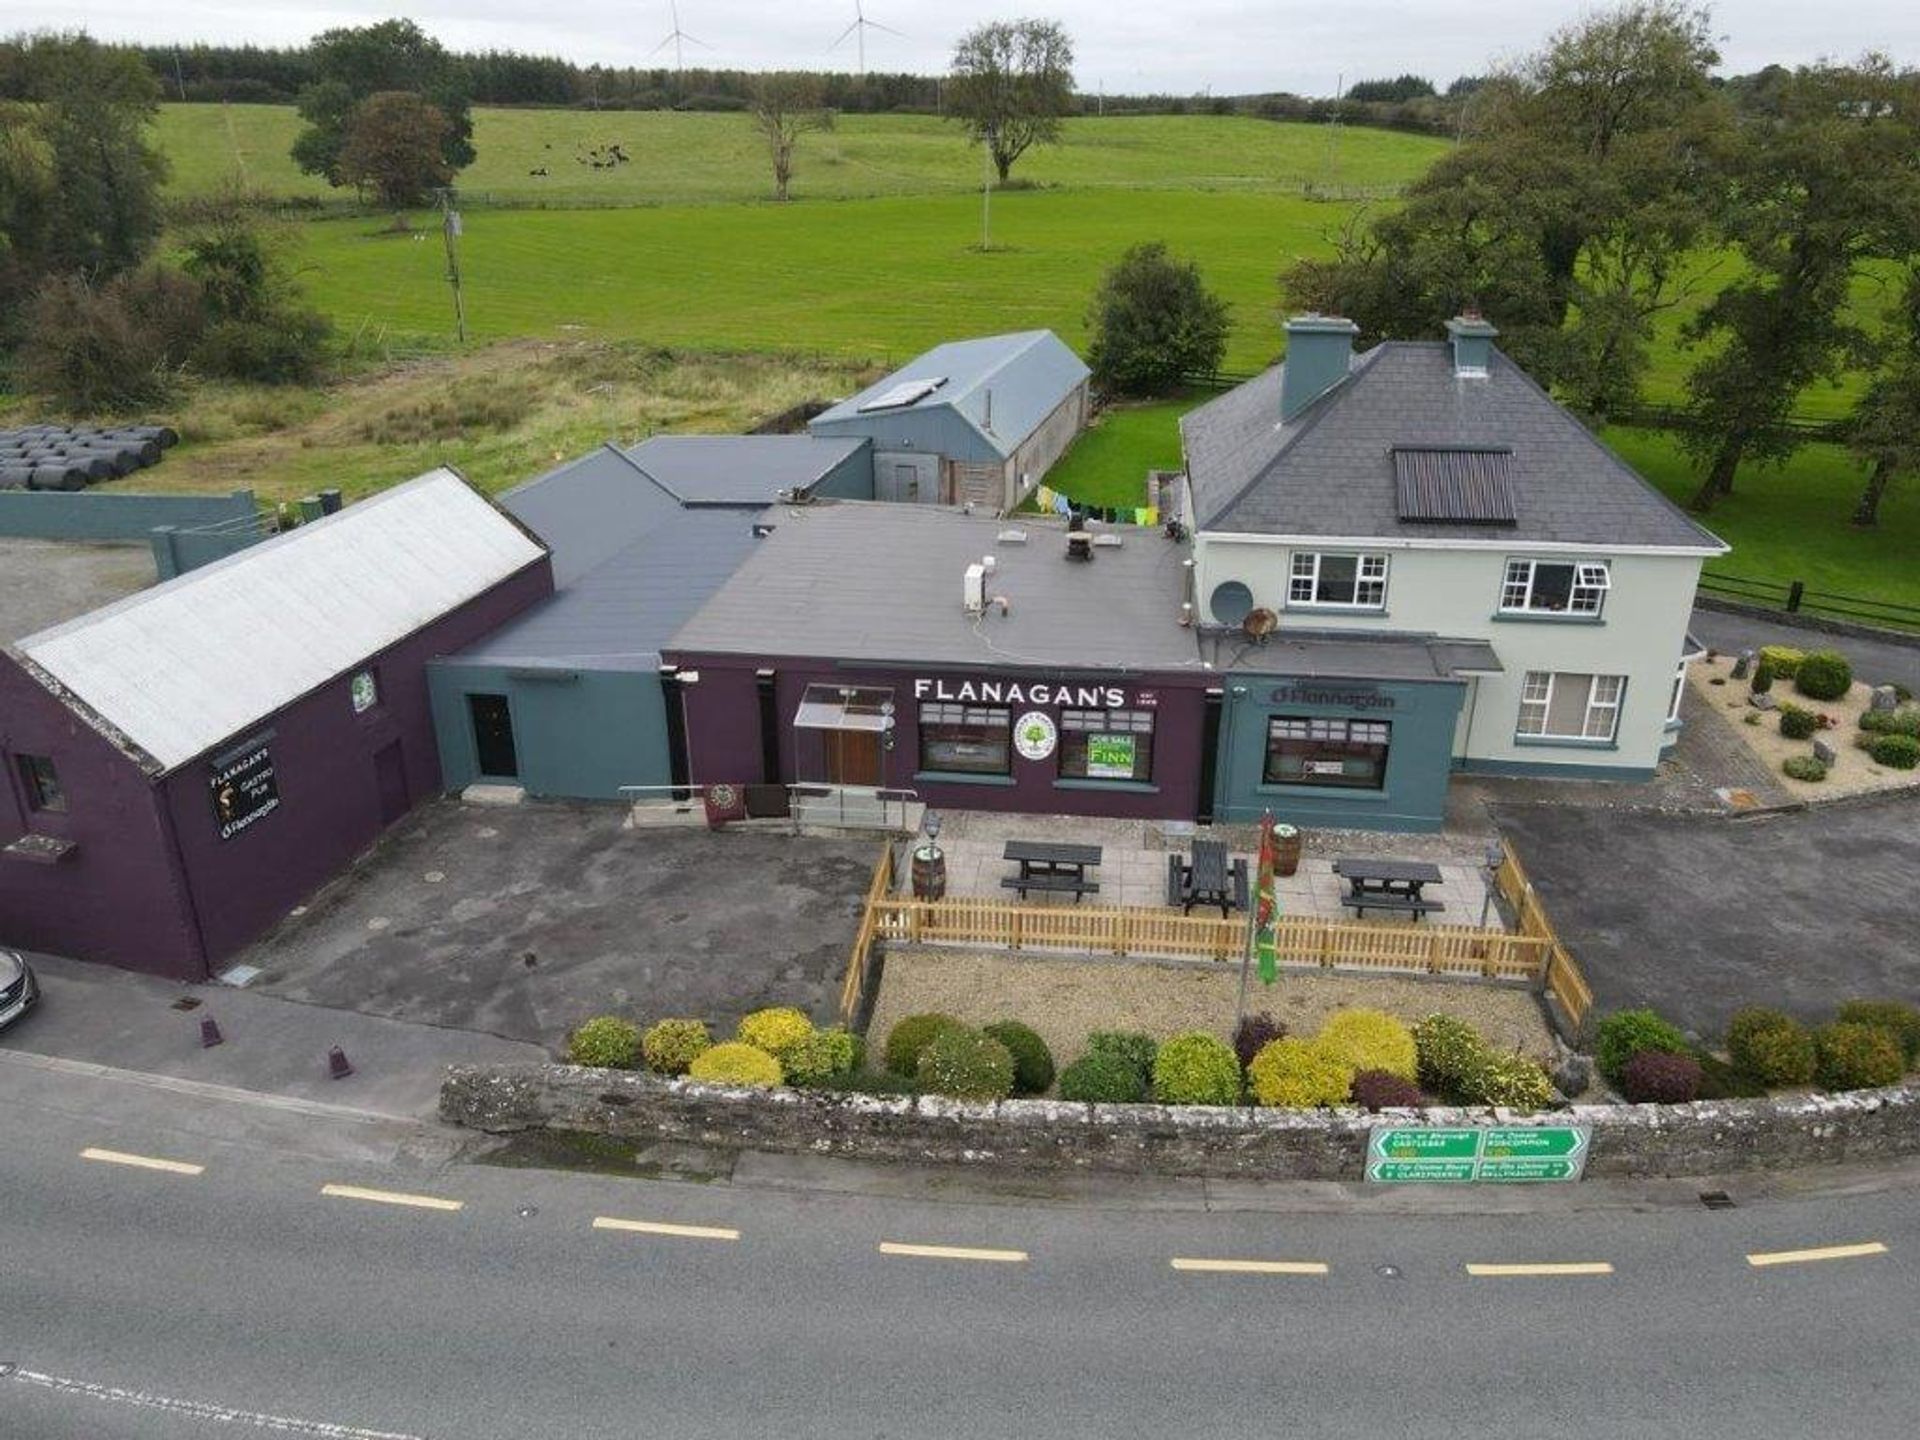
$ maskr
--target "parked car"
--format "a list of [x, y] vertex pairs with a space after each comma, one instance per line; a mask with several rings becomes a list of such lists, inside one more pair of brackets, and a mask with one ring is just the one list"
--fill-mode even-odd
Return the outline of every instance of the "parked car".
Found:
[[36, 978], [24, 958], [16, 952], [0, 948], [0, 1028], [4, 1028], [26, 1014], [39, 1000], [40, 994]]

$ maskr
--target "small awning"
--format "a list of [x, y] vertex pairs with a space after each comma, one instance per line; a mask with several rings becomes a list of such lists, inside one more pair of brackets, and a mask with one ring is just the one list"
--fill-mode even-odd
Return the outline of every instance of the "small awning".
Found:
[[794, 728], [882, 733], [892, 728], [894, 711], [892, 691], [817, 684], [807, 686], [793, 721]]
[[1476, 640], [1439, 639], [1427, 642], [1437, 670], [1447, 676], [1497, 675], [1504, 673], [1504, 666], [1489, 642]]

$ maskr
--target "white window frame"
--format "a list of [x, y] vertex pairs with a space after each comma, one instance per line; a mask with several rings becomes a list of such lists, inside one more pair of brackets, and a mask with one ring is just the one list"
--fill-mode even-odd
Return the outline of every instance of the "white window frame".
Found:
[[[1583, 704], [1580, 734], [1550, 732], [1545, 728], [1552, 713], [1556, 689], [1562, 678], [1583, 672], [1528, 672], [1524, 676], [1515, 735], [1522, 739], [1612, 744], [1617, 741], [1627, 676], [1595, 674], [1587, 675], [1587, 695]], [[1529, 728], [1530, 711], [1535, 712], [1537, 728]]]
[[[1380, 611], [1386, 609], [1389, 583], [1389, 555], [1380, 552], [1320, 551], [1294, 551], [1290, 562], [1287, 607], [1355, 611]], [[1329, 558], [1356, 560], [1355, 599], [1351, 601], [1318, 599], [1324, 560]], [[1375, 598], [1361, 598], [1371, 592]]]
[[[1498, 613], [1587, 618], [1597, 617], [1602, 613], [1606, 597], [1611, 588], [1610, 564], [1603, 561], [1570, 561], [1509, 558], [1504, 569]], [[1556, 610], [1532, 603], [1540, 566], [1566, 567], [1573, 571], [1567, 609]]]

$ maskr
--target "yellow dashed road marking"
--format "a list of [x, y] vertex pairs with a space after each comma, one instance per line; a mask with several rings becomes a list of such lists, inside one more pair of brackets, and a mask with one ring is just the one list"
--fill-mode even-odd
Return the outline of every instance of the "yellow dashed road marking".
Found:
[[1028, 1253], [1020, 1250], [973, 1248], [883, 1242], [877, 1247], [881, 1254], [918, 1258], [964, 1260], [1003, 1263], [1020, 1263], [1028, 1260]]
[[1327, 1275], [1329, 1268], [1325, 1262], [1191, 1258], [1177, 1257], [1170, 1260], [1171, 1267], [1176, 1271], [1209, 1273], [1234, 1273], [1315, 1276]]
[[178, 1161], [98, 1148], [90, 1147], [81, 1151], [81, 1159], [195, 1177], [204, 1173], [204, 1166], [196, 1163]]
[[400, 1206], [441, 1211], [460, 1211], [464, 1202], [431, 1196], [379, 1190], [347, 1185], [327, 1184], [322, 1187], [321, 1195]]
[[1761, 1268], [1783, 1265], [1873, 1256], [1887, 1253], [1887, 1247], [1881, 1242], [1863, 1243], [1787, 1251], [1750, 1253], [1747, 1257], [1750, 1267]]
[[1613, 1264], [1606, 1262], [1574, 1262], [1570, 1263], [1467, 1264], [1465, 1270], [1471, 1277], [1533, 1277], [1609, 1275], [1614, 1273]]
[[592, 1221], [594, 1229], [683, 1238], [734, 1241], [740, 1239], [740, 1231], [732, 1228], [641, 1221], [601, 1216]]

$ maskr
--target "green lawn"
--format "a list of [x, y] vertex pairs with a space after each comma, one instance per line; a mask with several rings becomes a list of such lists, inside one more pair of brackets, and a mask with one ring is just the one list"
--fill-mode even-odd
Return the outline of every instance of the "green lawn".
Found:
[[1139, 506], [1142, 502], [1145, 473], [1150, 469], [1179, 470], [1183, 462], [1176, 420], [1206, 397], [1189, 397], [1166, 401], [1120, 405], [1105, 410], [1047, 476], [1045, 484], [1081, 504], [1099, 507]]
[[[770, 194], [769, 164], [746, 115], [663, 112], [595, 112], [482, 108], [475, 111], [476, 162], [458, 177], [462, 190], [506, 204], [621, 206], [757, 199]], [[1378, 130], [1343, 128], [1330, 151], [1327, 128], [1232, 117], [1069, 119], [1063, 144], [1033, 149], [1016, 167], [1016, 181], [1047, 186], [1298, 192], [1304, 189], [1387, 192], [1406, 184], [1447, 147], [1438, 139]], [[934, 117], [847, 115], [831, 133], [807, 135], [800, 143], [793, 191], [797, 198], [846, 198], [979, 189], [982, 159], [957, 126]], [[301, 123], [291, 107], [175, 104], [162, 107], [156, 133], [174, 168], [169, 188], [180, 195], [204, 191], [238, 174], [251, 187], [278, 196], [337, 196], [318, 178], [300, 174], [287, 154]], [[578, 159], [592, 148], [619, 144], [632, 162], [596, 170]]]

